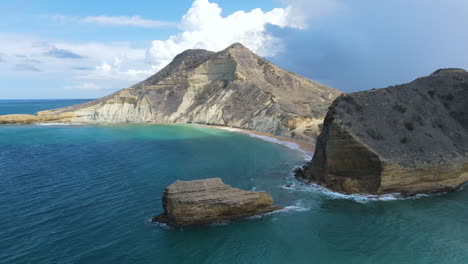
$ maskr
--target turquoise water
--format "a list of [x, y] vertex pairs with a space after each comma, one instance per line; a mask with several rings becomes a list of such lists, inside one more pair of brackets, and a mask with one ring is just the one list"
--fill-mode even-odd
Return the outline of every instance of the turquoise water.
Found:
[[[287, 147], [244, 135], [199, 126], [179, 125], [49, 126], [30, 125], [18, 126], [0, 126], [0, 263], [339, 263], [468, 263], [468, 189], [446, 194], [405, 200], [371, 200], [360, 197], [343, 197], [301, 185], [288, 176], [294, 167], [303, 162], [303, 154]], [[170, 229], [149, 222], [151, 217], [162, 212], [161, 195], [165, 186], [177, 180], [203, 179], [209, 177], [219, 177], [232, 186], [252, 190], [265, 190], [271, 193], [277, 203], [288, 208], [281, 212], [239, 221], [185, 229]], [[289, 183], [295, 187], [286, 188]]]

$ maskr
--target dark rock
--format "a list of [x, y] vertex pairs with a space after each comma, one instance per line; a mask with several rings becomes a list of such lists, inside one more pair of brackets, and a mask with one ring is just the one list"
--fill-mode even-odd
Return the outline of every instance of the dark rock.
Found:
[[[347, 193], [362, 193], [379, 194], [400, 192], [404, 195], [413, 195], [417, 193], [433, 193], [455, 189], [468, 180], [468, 72], [461, 69], [441, 69], [426, 77], [418, 79], [410, 83], [387, 88], [342, 95], [334, 101], [326, 116], [323, 129], [317, 140], [316, 150], [312, 161], [296, 172], [297, 177], [320, 183], [336, 191]], [[355, 110], [351, 115], [349, 109]]]

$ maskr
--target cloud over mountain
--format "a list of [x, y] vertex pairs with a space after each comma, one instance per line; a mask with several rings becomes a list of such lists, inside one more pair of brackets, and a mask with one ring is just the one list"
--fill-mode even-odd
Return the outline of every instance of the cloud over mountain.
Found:
[[258, 8], [250, 11], [240, 10], [226, 16], [222, 16], [222, 10], [220, 6], [207, 0], [195, 0], [188, 11], [181, 19], [180, 26], [181, 32], [171, 36], [165, 40], [153, 40], [151, 48], [147, 51], [148, 60], [159, 69], [166, 65], [175, 55], [187, 49], [198, 48], [217, 51], [235, 42], [240, 42], [255, 52], [263, 56], [273, 56], [281, 50], [281, 40], [268, 33], [267, 26], [271, 25], [283, 28], [285, 27], [299, 29], [304, 28], [304, 23], [295, 19], [292, 13], [293, 9], [290, 5], [284, 8], [275, 8], [269, 11], [264, 11]]

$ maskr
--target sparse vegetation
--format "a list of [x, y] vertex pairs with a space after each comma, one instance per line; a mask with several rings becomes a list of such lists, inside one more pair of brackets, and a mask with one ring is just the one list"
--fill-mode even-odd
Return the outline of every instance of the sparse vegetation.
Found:
[[405, 122], [404, 125], [407, 130], [412, 131], [414, 130], [414, 126], [413, 123], [409, 122]]
[[405, 137], [404, 137], [400, 139], [400, 142], [404, 144], [408, 142], [407, 138]]
[[376, 140], [383, 140], [384, 138], [380, 133], [371, 128], [367, 129], [366, 128], [366, 133], [372, 138]]
[[424, 126], [425, 124], [425, 123], [422, 117], [418, 115], [414, 115], [413, 118], [413, 120], [419, 124], [420, 126]]
[[403, 114], [407, 111], [407, 108], [398, 104], [395, 104], [393, 107], [393, 109]]
[[363, 107], [356, 102], [353, 97], [348, 96], [344, 96], [343, 99], [343, 100], [352, 105], [353, 105], [356, 111], [361, 112], [363, 111]]

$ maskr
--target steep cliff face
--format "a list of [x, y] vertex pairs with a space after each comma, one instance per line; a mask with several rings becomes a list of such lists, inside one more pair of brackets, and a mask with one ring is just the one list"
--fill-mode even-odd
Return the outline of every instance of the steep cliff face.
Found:
[[314, 140], [319, 131], [318, 126], [322, 121], [327, 108], [341, 92], [279, 68], [263, 58], [258, 56], [237, 42], [224, 50], [216, 53], [203, 50], [188, 50], [180, 54], [166, 67], [148, 79], [133, 86], [92, 102], [60, 109], [38, 112], [38, 116], [51, 116], [72, 113], [72, 122], [107, 122], [111, 123], [134, 122], [195, 123], [223, 125], [294, 137], [305, 140]]
[[296, 176], [317, 182], [337, 191], [349, 193], [366, 193], [377, 194], [401, 192], [406, 196], [421, 192], [427, 193], [455, 189], [468, 180], [468, 72], [461, 69], [441, 69], [430, 75], [407, 84], [381, 89], [342, 95], [334, 101], [325, 118], [323, 130], [317, 140], [316, 150], [313, 160], [297, 172]]

